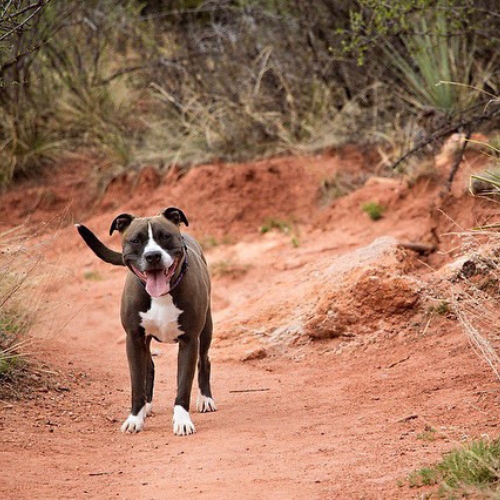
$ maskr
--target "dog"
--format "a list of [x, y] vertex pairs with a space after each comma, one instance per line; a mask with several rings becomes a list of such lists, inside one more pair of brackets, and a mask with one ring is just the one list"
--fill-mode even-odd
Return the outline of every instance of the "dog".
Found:
[[131, 381], [131, 412], [120, 428], [123, 433], [136, 433], [143, 430], [146, 418], [152, 410], [155, 369], [150, 349], [151, 339], [166, 343], [178, 343], [177, 393], [173, 409], [173, 434], [182, 436], [194, 433], [195, 428], [189, 413], [192, 386], [197, 364], [199, 391], [196, 407], [199, 412], [216, 412], [216, 405], [212, 395], [210, 380], [211, 365], [208, 354], [212, 338], [213, 326], [210, 301], [211, 285], [207, 264], [200, 245], [192, 236], [180, 232], [181, 223], [187, 227], [189, 223], [183, 211], [175, 207], [168, 207], [159, 216], [147, 217], [138, 217], [125, 213], [119, 215], [111, 222], [110, 235], [117, 230], [122, 236], [122, 252], [117, 252], [107, 247], [85, 225], [77, 224], [76, 228], [85, 242], [100, 259], [113, 265], [125, 266], [129, 269], [122, 296], [120, 314], [123, 327], [126, 333], [126, 349]]

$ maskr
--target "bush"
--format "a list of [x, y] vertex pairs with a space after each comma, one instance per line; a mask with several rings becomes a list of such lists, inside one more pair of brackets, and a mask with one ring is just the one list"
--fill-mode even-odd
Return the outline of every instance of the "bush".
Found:
[[27, 325], [21, 317], [14, 311], [2, 311], [0, 319], [0, 381], [4, 383], [6, 381], [15, 381], [18, 370], [22, 370], [25, 365], [25, 361], [21, 353], [24, 343], [23, 339], [27, 330]]
[[384, 207], [376, 202], [370, 202], [363, 204], [362, 209], [370, 218], [371, 220], [376, 221], [382, 218], [383, 214], [385, 211], [385, 207]]
[[410, 486], [415, 487], [438, 485], [441, 497], [450, 498], [466, 497], [483, 498], [496, 498], [499, 492], [500, 470], [500, 439], [490, 441], [482, 440], [476, 441], [467, 446], [452, 451], [444, 456], [440, 462], [433, 466], [421, 469], [411, 474], [409, 478]]
[[[477, 4], [467, 1], [461, 10], [450, 0], [401, 0], [388, 4], [367, 0], [353, 3], [322, 0], [287, 2], [276, 0], [261, 3], [254, 0], [209, 2], [178, 0], [171, 2], [102, 0], [57, 2], [20, 0], [6, 4], [0, 24], [0, 183], [7, 184], [19, 176], [34, 175], [69, 152], [90, 151], [106, 166], [135, 169], [146, 163], [160, 167], [174, 163], [185, 167], [212, 159], [239, 160], [286, 151], [312, 151], [349, 142], [377, 141], [398, 136], [397, 129], [412, 129], [414, 137], [454, 120], [457, 114], [479, 112], [487, 98], [480, 98], [474, 111], [463, 109], [477, 93], [469, 87], [444, 85], [436, 88], [430, 78], [449, 79], [490, 91], [497, 88], [499, 74], [493, 47], [498, 38], [495, 20], [496, 2], [484, 0]], [[443, 99], [444, 93], [461, 102], [459, 109], [449, 102], [440, 122], [429, 108], [428, 97]], [[440, 111], [442, 104], [430, 104]]]

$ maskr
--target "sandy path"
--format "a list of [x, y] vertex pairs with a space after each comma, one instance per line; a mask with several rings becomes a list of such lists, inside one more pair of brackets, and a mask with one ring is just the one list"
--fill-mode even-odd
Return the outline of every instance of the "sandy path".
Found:
[[[0, 402], [0, 499], [167, 499], [182, 498], [305, 499], [412, 499], [424, 492], [409, 488], [405, 477], [416, 468], [432, 463], [443, 453], [465, 441], [484, 435], [496, 436], [499, 398], [496, 382], [489, 368], [475, 355], [456, 322], [441, 317], [410, 329], [404, 324], [376, 336], [337, 354], [335, 340], [320, 341], [269, 352], [266, 358], [241, 362], [248, 349], [256, 346], [250, 332], [245, 336], [245, 321], [258, 312], [258, 300], [246, 309], [252, 294], [264, 296], [267, 307], [288, 293], [301, 294], [302, 267], [321, 256], [338, 255], [367, 244], [381, 234], [414, 239], [428, 234], [427, 185], [408, 191], [393, 181], [370, 184], [361, 192], [341, 200], [330, 210], [309, 209], [316, 217], [315, 229], [300, 225], [300, 248], [290, 246], [290, 235], [278, 236], [278, 244], [255, 233], [252, 244], [241, 244], [235, 228], [232, 242], [212, 249], [208, 257], [231, 263], [244, 249], [255, 264], [247, 274], [214, 278], [214, 298], [217, 322], [212, 353], [214, 394], [220, 411], [192, 416], [198, 433], [187, 437], [172, 436], [171, 407], [174, 397], [175, 347], [159, 346], [154, 416], [147, 420], [144, 433], [123, 436], [118, 429], [129, 411], [129, 381], [118, 311], [125, 270], [99, 264], [69, 228], [61, 230], [45, 247], [46, 271], [62, 276], [39, 287], [46, 313], [41, 329], [51, 333], [37, 344], [38, 355], [55, 373], [55, 388], [34, 392], [29, 400]], [[278, 209], [287, 210], [286, 199], [294, 199], [297, 213], [307, 220], [306, 203], [316, 203], [316, 180], [301, 181], [302, 163], [290, 170], [291, 159], [261, 164], [251, 182], [243, 169], [227, 168], [231, 182], [223, 190], [211, 185], [207, 202], [212, 214], [206, 220], [209, 237], [226, 226], [227, 208], [233, 211], [233, 227], [242, 230], [257, 222], [253, 201], [264, 203], [261, 186], [270, 191], [265, 211], [284, 188], [287, 171], [297, 186], [309, 190], [309, 199], [284, 193]], [[358, 210], [362, 200], [379, 198], [391, 207], [386, 218], [374, 225]], [[235, 201], [210, 202], [229, 191], [237, 201], [240, 176], [249, 209], [235, 211]], [[162, 206], [167, 193], [175, 199], [184, 179], [171, 190], [167, 182], [155, 194], [154, 207]], [[191, 207], [200, 225], [203, 214], [200, 191], [191, 193]], [[91, 225], [103, 235], [114, 210], [95, 217]], [[200, 170], [200, 187], [215, 170], [209, 167]], [[134, 204], [150, 214], [149, 205], [137, 198]], [[329, 170], [332, 162], [345, 159], [323, 159]], [[404, 216], [397, 210], [404, 202]]]
[[[491, 409], [495, 403], [490, 372], [479, 362], [460, 333], [429, 329], [427, 338], [403, 338], [339, 355], [332, 352], [328, 343], [293, 348], [286, 355], [245, 362], [238, 361], [245, 346], [221, 347], [216, 342], [212, 351], [214, 390], [220, 411], [212, 414], [192, 414], [198, 433], [184, 438], [171, 435], [171, 404], [174, 394], [175, 347], [156, 345], [157, 382], [154, 416], [147, 420], [145, 431], [137, 435], [122, 435], [118, 428], [128, 412], [128, 374], [118, 318], [118, 301], [124, 271], [97, 266], [101, 281], [64, 280], [66, 289], [55, 289], [52, 294], [60, 297], [60, 306], [78, 304], [77, 312], [55, 338], [42, 342], [46, 358], [61, 372], [60, 390], [38, 393], [28, 402], [1, 406], [2, 465], [1, 498], [67, 499], [94, 498], [146, 499], [195, 498], [301, 499], [306, 498], [414, 498], [415, 492], [406, 486], [398, 486], [415, 467], [427, 464], [464, 437], [490, 431], [495, 423]], [[84, 270], [89, 256], [77, 254], [76, 261]], [[429, 427], [437, 431], [428, 439], [423, 436]], [[237, 283], [226, 293], [235, 293]], [[427, 362], [432, 352], [432, 366]]]

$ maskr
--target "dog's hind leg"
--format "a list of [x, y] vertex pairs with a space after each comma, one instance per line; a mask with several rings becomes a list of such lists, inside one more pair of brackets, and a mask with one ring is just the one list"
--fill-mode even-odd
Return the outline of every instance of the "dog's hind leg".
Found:
[[198, 412], [209, 412], [216, 411], [216, 405], [212, 395], [210, 382], [211, 370], [211, 366], [208, 354], [212, 338], [213, 326], [211, 311], [209, 307], [204, 328], [200, 336], [200, 348], [198, 366], [198, 381], [200, 392], [198, 395], [196, 407]]
[[129, 366], [132, 389], [132, 401], [130, 414], [121, 427], [121, 431], [127, 433], [134, 433], [139, 432], [143, 429], [147, 411], [146, 382], [149, 352], [149, 346], [144, 334], [133, 334], [127, 333], [126, 342], [126, 349]]

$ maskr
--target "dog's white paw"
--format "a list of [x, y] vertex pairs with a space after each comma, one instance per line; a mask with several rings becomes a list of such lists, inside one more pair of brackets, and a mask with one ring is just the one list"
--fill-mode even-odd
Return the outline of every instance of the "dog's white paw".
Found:
[[195, 427], [191, 420], [189, 413], [183, 407], [179, 405], [174, 405], [173, 424], [173, 433], [176, 435], [183, 436], [195, 433]]
[[214, 399], [206, 396], [204, 396], [200, 393], [197, 397], [196, 406], [197, 411], [202, 413], [209, 412], [213, 412], [217, 410], [217, 408]]
[[152, 411], [153, 406], [151, 401], [150, 403], [146, 403], [145, 408], [146, 417], [151, 415], [153, 410]]
[[136, 433], [141, 431], [144, 427], [145, 420], [146, 416], [146, 406], [144, 406], [136, 416], [130, 414], [121, 427], [121, 432], [126, 433]]

